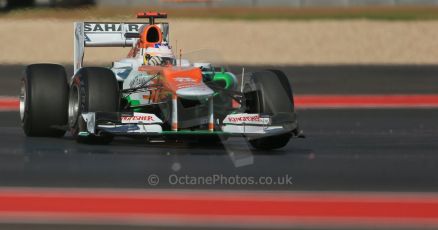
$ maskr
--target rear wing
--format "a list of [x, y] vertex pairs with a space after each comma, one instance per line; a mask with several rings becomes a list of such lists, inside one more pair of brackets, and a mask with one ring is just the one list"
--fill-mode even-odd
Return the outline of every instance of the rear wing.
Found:
[[[142, 28], [150, 24], [147, 23], [141, 23], [129, 22], [125, 23], [107, 22], [74, 22], [74, 74], [83, 66], [83, 60], [85, 51], [85, 47], [131, 47], [136, 43], [138, 38], [134, 38], [131, 36], [125, 36], [131, 34], [138, 34]], [[163, 34], [163, 38], [164, 42], [169, 42], [169, 23], [157, 23], [156, 25], [160, 28]]]

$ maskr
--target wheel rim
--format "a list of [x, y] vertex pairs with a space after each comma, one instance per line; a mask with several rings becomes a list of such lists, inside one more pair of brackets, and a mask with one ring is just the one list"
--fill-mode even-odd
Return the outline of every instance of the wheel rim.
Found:
[[69, 100], [69, 110], [68, 108], [69, 125], [70, 127], [74, 127], [78, 118], [79, 112], [79, 91], [77, 86], [73, 86], [70, 91]]
[[23, 80], [21, 83], [20, 91], [19, 102], [20, 118], [22, 122], [24, 121], [25, 111], [27, 99], [26, 90], [25, 82]]

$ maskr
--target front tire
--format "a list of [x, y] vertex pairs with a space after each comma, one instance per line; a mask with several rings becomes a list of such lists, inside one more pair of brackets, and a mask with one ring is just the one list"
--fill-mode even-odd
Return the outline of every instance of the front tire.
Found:
[[118, 112], [120, 103], [119, 87], [115, 76], [112, 71], [106, 68], [94, 67], [87, 67], [79, 70], [73, 79], [70, 89], [69, 104], [69, 126], [72, 134], [78, 142], [90, 144], [108, 144], [113, 140], [113, 136], [104, 133], [97, 135], [91, 134], [84, 136], [80, 135], [82, 132], [87, 133], [87, 127], [81, 113], [94, 112]]
[[[251, 77], [245, 86], [245, 94], [247, 101], [247, 105], [246, 112], [249, 113], [268, 114], [277, 119], [278, 120], [283, 120], [295, 122], [296, 118], [294, 111], [294, 106], [292, 90], [289, 81], [284, 73], [278, 70], [264, 70], [266, 71], [255, 72]], [[257, 149], [269, 150], [270, 149], [277, 149], [286, 146], [292, 136], [292, 133], [285, 133], [283, 134], [253, 139], [248, 139], [251, 146]]]
[[40, 137], [60, 137], [64, 136], [67, 123], [68, 90], [67, 77], [64, 67], [54, 64], [34, 64], [28, 66], [25, 71], [25, 75], [21, 81], [20, 100], [20, 116], [23, 130], [27, 136]]

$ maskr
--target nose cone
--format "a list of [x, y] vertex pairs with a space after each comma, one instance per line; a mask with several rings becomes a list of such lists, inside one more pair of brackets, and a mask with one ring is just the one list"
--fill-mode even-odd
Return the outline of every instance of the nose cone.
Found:
[[211, 97], [214, 93], [214, 91], [204, 84], [202, 84], [192, 87], [190, 87], [179, 89], [176, 91], [177, 96], [182, 98], [192, 100], [196, 100], [203, 99]]

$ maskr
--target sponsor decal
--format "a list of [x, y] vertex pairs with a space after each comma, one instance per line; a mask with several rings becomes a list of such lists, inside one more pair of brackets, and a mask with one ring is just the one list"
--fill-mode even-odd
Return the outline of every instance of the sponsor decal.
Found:
[[174, 79], [176, 80], [175, 81], [179, 83], [193, 83], [196, 81], [189, 77], [178, 77]]
[[244, 124], [262, 125], [266, 125], [270, 124], [270, 121], [271, 119], [267, 117], [262, 117], [258, 114], [230, 114], [232, 115], [228, 115], [224, 120], [224, 123], [227, 124], [241, 125]]
[[121, 123], [127, 124], [144, 123], [148, 124], [153, 123], [161, 123], [161, 120], [154, 115], [155, 114], [139, 113], [136, 112], [132, 115], [122, 115], [121, 118]]
[[232, 117], [228, 117], [228, 121], [233, 123], [238, 122], [260, 122], [261, 120], [260, 116], [258, 115], [254, 115], [256, 116], [246, 116]]
[[[141, 73], [137, 75], [136, 75], [132, 81], [130, 82], [129, 83], [130, 88], [134, 88], [139, 87], [146, 86], [146, 85], [150, 79], [151, 78], [147, 75]], [[150, 85], [150, 82], [149, 83]]]
[[178, 89], [187, 88], [197, 86], [197, 84], [195, 80], [189, 77], [178, 77], [174, 78], [175, 81]]
[[164, 43], [159, 44], [161, 43], [156, 43], [154, 46], [154, 48], [163, 48], [161, 47], [165, 48], [169, 48], [168, 44]]
[[122, 116], [121, 118], [122, 122], [125, 121], [154, 121], [154, 117], [149, 115], [144, 115], [146, 116]]
[[91, 40], [89, 36], [87, 35], [85, 35], [84, 40], [85, 41], [87, 42], [91, 42]]
[[118, 23], [85, 23], [84, 26], [84, 31], [87, 32], [122, 32], [122, 31], [134, 33], [138, 32], [141, 27], [142, 26], [146, 24], [138, 24], [128, 23], [124, 24]]

